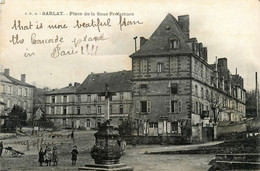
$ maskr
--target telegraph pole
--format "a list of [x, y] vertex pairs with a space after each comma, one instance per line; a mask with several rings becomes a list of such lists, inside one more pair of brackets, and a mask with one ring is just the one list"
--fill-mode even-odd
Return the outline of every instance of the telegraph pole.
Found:
[[255, 91], [256, 95], [256, 111], [257, 113], [256, 112], [257, 115], [255, 116], [259, 117], [258, 110], [259, 94], [258, 96], [258, 79], [257, 72], [255, 73], [256, 85], [256, 93]]

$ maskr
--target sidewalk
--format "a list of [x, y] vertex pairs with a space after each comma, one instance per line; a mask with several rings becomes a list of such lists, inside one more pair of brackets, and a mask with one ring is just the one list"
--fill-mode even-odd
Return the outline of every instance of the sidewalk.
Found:
[[144, 145], [133, 147], [128, 147], [127, 151], [128, 149], [130, 152], [132, 148], [138, 149], [138, 151], [142, 154], [146, 152], [150, 153], [153, 152], [162, 152], [169, 151], [186, 150], [197, 149], [199, 147], [211, 146], [225, 142], [223, 141], [213, 141], [215, 142], [211, 142], [200, 144], [183, 145], [171, 145], [167, 146], [155, 145]]

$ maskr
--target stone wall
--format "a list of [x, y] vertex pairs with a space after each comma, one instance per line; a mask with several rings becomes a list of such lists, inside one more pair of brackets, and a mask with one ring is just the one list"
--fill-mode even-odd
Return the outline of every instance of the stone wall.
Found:
[[171, 144], [178, 145], [185, 144], [189, 144], [191, 143], [189, 138], [181, 136], [122, 136], [121, 138], [126, 141], [126, 144], [131, 145], [142, 145], [159, 144]]
[[225, 126], [219, 126], [215, 129], [218, 129], [216, 130], [217, 134], [217, 138], [225, 134], [232, 133], [238, 132], [237, 133], [241, 132], [245, 132], [246, 130], [246, 123], [235, 123], [237, 124], [234, 124], [230, 125], [232, 124]]

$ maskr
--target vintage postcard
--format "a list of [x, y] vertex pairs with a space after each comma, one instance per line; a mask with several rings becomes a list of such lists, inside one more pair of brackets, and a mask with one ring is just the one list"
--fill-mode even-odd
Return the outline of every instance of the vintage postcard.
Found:
[[0, 0], [0, 170], [154, 170], [188, 170], [206, 170], [259, 169], [259, 92], [258, 79], [260, 71], [260, 33], [260, 0], [219, 1], [215, 0], [183, 0], [141, 1], [63, 0]]

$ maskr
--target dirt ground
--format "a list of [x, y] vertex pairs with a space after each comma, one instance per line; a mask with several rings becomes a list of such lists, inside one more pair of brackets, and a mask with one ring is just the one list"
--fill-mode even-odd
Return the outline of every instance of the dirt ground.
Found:
[[[72, 130], [63, 130], [58, 132], [53, 132], [43, 131], [37, 136], [19, 136], [14, 138], [3, 140], [4, 148], [9, 146], [14, 149], [25, 153], [25, 155], [18, 157], [13, 157], [4, 151], [2, 157], [0, 157], [0, 169], [3, 170], [57, 170], [78, 170], [78, 167], [82, 167], [86, 164], [93, 164], [94, 162], [90, 155], [90, 151], [94, 144], [95, 140], [94, 135], [95, 131], [78, 131], [74, 132], [75, 142], [69, 136]], [[135, 171], [152, 170], [156, 171], [159, 170], [166, 170], [164, 171], [172, 170], [176, 171], [207, 170], [209, 167], [208, 162], [215, 157], [212, 155], [144, 155], [144, 151], [156, 151], [168, 149], [175, 150], [194, 148], [197, 146], [161, 146], [155, 145], [153, 146], [127, 146], [127, 150], [125, 155], [121, 157], [121, 162], [133, 167]], [[38, 161], [38, 149], [41, 145], [45, 150], [46, 146], [52, 147], [55, 146], [58, 148], [58, 155], [59, 159], [58, 166], [44, 166], [40, 167]], [[75, 144], [78, 148], [79, 153], [78, 157], [77, 166], [71, 166], [71, 150]]]

